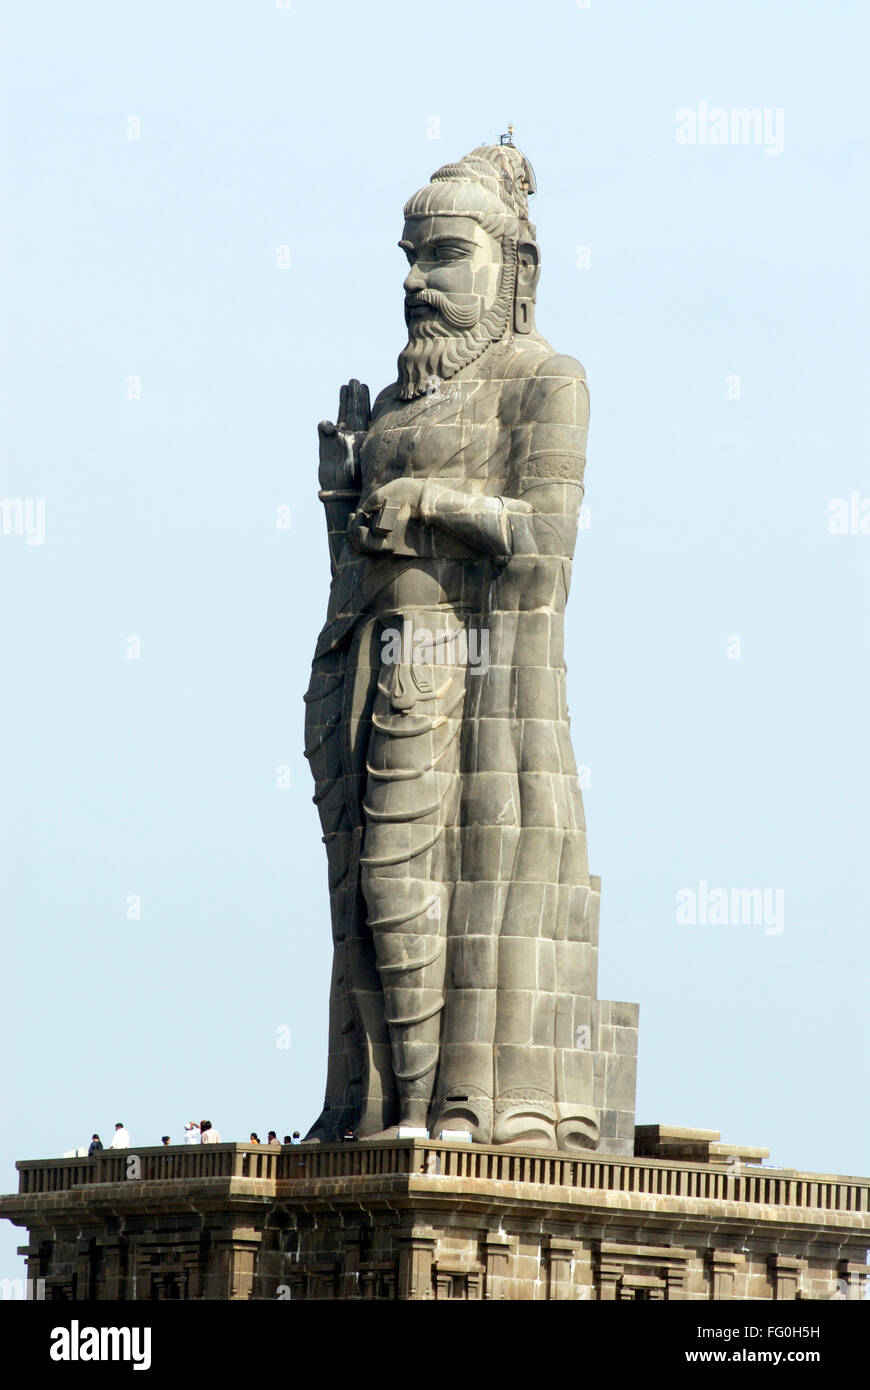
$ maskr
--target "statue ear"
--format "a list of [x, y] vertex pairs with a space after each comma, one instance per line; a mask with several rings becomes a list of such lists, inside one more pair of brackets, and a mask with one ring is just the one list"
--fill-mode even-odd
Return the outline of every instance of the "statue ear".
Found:
[[519, 241], [517, 248], [518, 270], [518, 289], [522, 293], [533, 297], [540, 274], [540, 253], [537, 243], [533, 241]]
[[540, 255], [538, 245], [533, 241], [520, 241], [517, 246], [517, 277], [514, 310], [514, 328], [517, 333], [524, 334], [531, 332], [534, 327], [534, 307], [536, 287], [540, 273]]

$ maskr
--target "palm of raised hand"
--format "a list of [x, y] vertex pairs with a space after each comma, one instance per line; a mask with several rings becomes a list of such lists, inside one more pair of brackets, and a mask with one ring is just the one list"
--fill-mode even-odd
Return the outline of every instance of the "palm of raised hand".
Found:
[[365, 384], [354, 379], [340, 388], [340, 400], [337, 424], [323, 420], [319, 425], [319, 481], [321, 489], [326, 492], [353, 490], [361, 487], [359, 454], [371, 417], [369, 389]]

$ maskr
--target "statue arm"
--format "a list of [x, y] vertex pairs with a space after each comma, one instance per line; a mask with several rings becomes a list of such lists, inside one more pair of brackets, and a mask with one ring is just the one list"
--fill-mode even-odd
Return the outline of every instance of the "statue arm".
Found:
[[490, 554], [497, 562], [505, 563], [513, 552], [512, 516], [532, 511], [532, 506], [521, 500], [507, 497], [470, 494], [433, 480], [423, 483], [418, 508], [418, 516], [425, 524], [438, 527], [474, 549]]
[[505, 564], [513, 555], [572, 554], [582, 499], [589, 410], [586, 377], [580, 364], [570, 358], [552, 357], [524, 384], [519, 423], [512, 430], [508, 491], [502, 496], [482, 496], [455, 489], [434, 479], [423, 484], [418, 507], [419, 517]]

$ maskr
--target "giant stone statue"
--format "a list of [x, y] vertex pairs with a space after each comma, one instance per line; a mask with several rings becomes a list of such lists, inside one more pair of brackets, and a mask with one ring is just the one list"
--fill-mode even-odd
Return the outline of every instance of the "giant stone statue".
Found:
[[547, 1149], [633, 1151], [637, 1008], [596, 999], [599, 882], [588, 873], [585, 823], [566, 705], [563, 621], [583, 488], [589, 403], [584, 369], [575, 359], [556, 354], [535, 328], [534, 310], [540, 255], [527, 204], [535, 184], [529, 163], [509, 141], [440, 167], [406, 205], [401, 247], [410, 265], [404, 285], [408, 342], [398, 358], [398, 377], [370, 406], [367, 388], [354, 381], [342, 388], [338, 421], [320, 424], [320, 482], [333, 575], [326, 623], [317, 644], [306, 702], [306, 746], [327, 853], [334, 949], [325, 1107], [307, 1138], [332, 1142], [352, 1127], [359, 1139], [388, 1138], [403, 1128], [470, 1132], [477, 1143]]

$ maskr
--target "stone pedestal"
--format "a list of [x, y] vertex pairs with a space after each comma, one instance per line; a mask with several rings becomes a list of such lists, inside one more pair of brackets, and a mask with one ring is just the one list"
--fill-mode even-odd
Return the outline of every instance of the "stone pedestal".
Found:
[[[22, 1161], [19, 1194], [0, 1199], [0, 1215], [30, 1230], [26, 1253], [32, 1287], [54, 1300], [264, 1300], [281, 1299], [614, 1301], [856, 1299], [864, 1296], [870, 1235], [870, 1180], [765, 1168], [735, 1159], [733, 1148], [702, 1161], [677, 1157], [524, 1153], [474, 1145], [409, 1140], [266, 1150], [244, 1145], [99, 1154], [92, 1160]], [[639, 1148], [717, 1145], [718, 1135], [646, 1126], [638, 1135]]]

